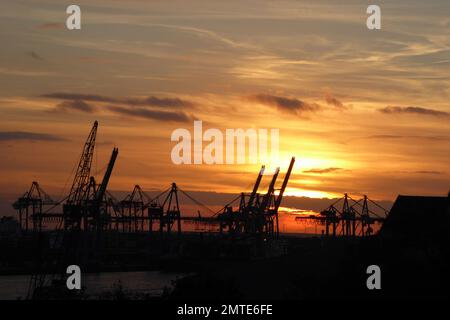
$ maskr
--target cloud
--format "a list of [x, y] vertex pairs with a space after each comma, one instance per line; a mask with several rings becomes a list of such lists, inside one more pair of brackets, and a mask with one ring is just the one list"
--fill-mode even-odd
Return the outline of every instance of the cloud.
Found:
[[167, 121], [180, 122], [187, 122], [192, 120], [193, 118], [182, 112], [177, 112], [156, 110], [152, 110], [145, 108], [130, 108], [118, 106], [110, 106], [109, 110], [115, 113], [130, 116], [142, 118], [147, 119]]
[[46, 60], [45, 59], [34, 51], [29, 52], [27, 54], [32, 58], [36, 60], [42, 61]]
[[318, 168], [313, 168], [313, 169], [302, 171], [305, 173], [322, 174], [324, 174], [339, 171], [343, 170], [342, 168], [334, 167], [329, 167], [331, 168], [326, 168], [322, 169]]
[[54, 99], [64, 100], [53, 109], [54, 112], [74, 110], [89, 113], [94, 113], [100, 108], [94, 103], [109, 103], [114, 104], [103, 108], [113, 113], [118, 114], [147, 119], [180, 122], [194, 121], [194, 117], [179, 110], [193, 105], [193, 103], [176, 97], [162, 97], [150, 96], [142, 98], [127, 97], [123, 98], [117, 98], [93, 94], [68, 93], [58, 92], [41, 95], [42, 97]]
[[54, 110], [57, 111], [63, 111], [74, 110], [88, 113], [92, 113], [97, 110], [96, 109], [94, 105], [89, 104], [82, 100], [74, 100], [70, 101], [64, 101], [58, 104]]
[[111, 98], [105, 96], [90, 94], [67, 93], [63, 93], [57, 92], [55, 93], [50, 93], [42, 95], [42, 97], [54, 99], [69, 100], [81, 100], [99, 102], [117, 102], [117, 99]]
[[450, 117], [450, 113], [449, 112], [439, 111], [437, 110], [420, 107], [410, 106], [406, 107], [394, 106], [388, 106], [386, 107], [378, 110], [381, 112], [387, 114], [415, 114], [440, 117]]
[[153, 96], [148, 96], [150, 97], [142, 98], [143, 99], [136, 98], [132, 98], [123, 100], [124, 103], [132, 105], [147, 106], [171, 107], [190, 107], [194, 105], [191, 102], [183, 100], [179, 98], [160, 98]]
[[153, 96], [150, 96], [142, 98], [135, 98], [131, 97], [123, 98], [116, 98], [99, 95], [91, 94], [69, 93], [55, 92], [57, 93], [50, 93], [42, 95], [42, 97], [54, 99], [69, 100], [81, 100], [95, 102], [100, 102], [131, 105], [142, 106], [166, 107], [171, 108], [193, 107], [194, 104], [192, 102], [175, 97], [165, 97], [161, 98]]
[[329, 94], [325, 97], [326, 104], [331, 105], [339, 109], [347, 109], [347, 105], [346, 107], [340, 100], [333, 96]]
[[300, 114], [304, 112], [314, 112], [320, 110], [321, 106], [315, 103], [308, 103], [298, 99], [294, 98], [290, 98], [265, 94], [259, 94], [253, 95], [248, 97], [248, 100], [258, 103], [277, 108], [279, 110], [287, 112], [292, 113]]
[[439, 175], [445, 174], [446, 173], [439, 171], [427, 170], [423, 170], [421, 171], [417, 171], [414, 173], [420, 174], [424, 174]]
[[55, 135], [43, 133], [28, 132], [20, 131], [8, 131], [6, 132], [0, 132], [0, 141], [15, 141], [19, 140], [38, 141], [64, 141], [67, 139], [64, 139]]
[[391, 173], [400, 174], [405, 174], [409, 175], [414, 174], [433, 175], [445, 175], [446, 173], [442, 171], [430, 170], [419, 170], [415, 171], [394, 171]]

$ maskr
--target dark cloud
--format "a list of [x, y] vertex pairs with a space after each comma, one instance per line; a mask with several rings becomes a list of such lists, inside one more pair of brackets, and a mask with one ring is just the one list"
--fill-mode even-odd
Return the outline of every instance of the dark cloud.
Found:
[[414, 173], [420, 174], [424, 174], [439, 175], [445, 174], [446, 173], [439, 171], [427, 170], [423, 170], [421, 171], [417, 171]]
[[410, 106], [406, 107], [394, 106], [388, 106], [386, 107], [378, 110], [381, 112], [387, 114], [414, 114], [431, 116], [442, 117], [450, 117], [450, 113], [449, 112], [439, 111], [437, 110], [420, 107]]
[[402, 174], [409, 175], [413, 174], [430, 175], [445, 175], [446, 173], [442, 171], [430, 170], [418, 170], [416, 171], [392, 171], [393, 174]]
[[325, 98], [326, 103], [329, 105], [331, 105], [339, 109], [347, 109], [347, 108], [340, 100], [335, 97], [331, 95], [327, 95]]
[[89, 104], [82, 100], [75, 100], [71, 101], [64, 101], [60, 103], [56, 106], [55, 111], [63, 111], [74, 110], [88, 113], [92, 113], [97, 110], [96, 109], [94, 105]]
[[29, 132], [17, 131], [13, 131], [11, 132], [0, 132], [0, 141], [15, 141], [19, 140], [38, 141], [63, 141], [66, 140], [62, 138], [51, 134], [41, 133]]
[[194, 117], [179, 110], [184, 108], [193, 106], [193, 103], [176, 97], [161, 97], [150, 96], [143, 98], [135, 98], [131, 97], [125, 98], [116, 98], [100, 95], [90, 94], [68, 93], [56, 92], [42, 95], [42, 97], [54, 99], [63, 100], [53, 111], [65, 111], [74, 110], [89, 113], [95, 112], [100, 108], [90, 103], [110, 103], [114, 105], [105, 108], [113, 113], [148, 119], [179, 122], [185, 122], [194, 120]]
[[167, 97], [161, 98], [153, 96], [149, 96], [144, 98], [116, 98], [99, 95], [91, 94], [67, 93], [58, 92], [54, 93], [44, 94], [43, 97], [55, 99], [68, 100], [81, 100], [95, 102], [100, 102], [131, 105], [140, 106], [167, 107], [168, 108], [174, 108], [193, 107], [193, 103], [176, 97], [172, 98]]
[[313, 103], [308, 103], [298, 99], [294, 98], [289, 98], [280, 96], [276, 96], [267, 94], [258, 94], [247, 97], [250, 101], [260, 103], [269, 106], [277, 108], [279, 110], [287, 112], [292, 113], [300, 114], [304, 112], [313, 112], [317, 111], [321, 108], [319, 104]]
[[115, 113], [130, 116], [142, 118], [147, 119], [167, 121], [180, 122], [185, 122], [192, 121], [193, 118], [182, 112], [163, 111], [157, 110], [152, 110], [145, 108], [131, 108], [116, 106], [110, 106], [109, 110]]
[[193, 105], [191, 102], [183, 100], [179, 98], [159, 98], [154, 96], [150, 96], [142, 99], [133, 99], [135, 98], [121, 100], [126, 104], [142, 106], [148, 106], [169, 107], [192, 107]]
[[46, 60], [44, 58], [35, 52], [33, 51], [26, 53], [32, 58], [36, 60], [42, 61]]
[[322, 174], [324, 174], [339, 171], [343, 170], [342, 168], [334, 167], [329, 167], [331, 168], [326, 168], [322, 169], [318, 168], [313, 168], [313, 169], [302, 171], [305, 173]]
[[62, 93], [56, 92], [58, 93], [51, 93], [42, 95], [42, 97], [54, 99], [69, 100], [80, 100], [98, 102], [117, 102], [117, 99], [111, 98], [105, 96], [89, 94], [67, 93]]

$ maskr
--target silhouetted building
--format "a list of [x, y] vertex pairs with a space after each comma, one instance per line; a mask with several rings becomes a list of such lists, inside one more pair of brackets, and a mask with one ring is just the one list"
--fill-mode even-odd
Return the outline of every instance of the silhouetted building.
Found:
[[446, 237], [450, 234], [450, 193], [448, 197], [414, 196], [407, 196], [399, 195], [396, 200], [389, 214], [380, 231], [381, 237], [386, 239], [411, 242], [417, 243], [420, 242], [439, 241]]

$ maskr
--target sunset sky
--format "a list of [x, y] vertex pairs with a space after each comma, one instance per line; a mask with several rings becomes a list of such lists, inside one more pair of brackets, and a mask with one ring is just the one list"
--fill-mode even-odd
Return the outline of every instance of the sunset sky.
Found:
[[111, 190], [131, 190], [136, 183], [148, 190], [166, 189], [173, 180], [186, 190], [228, 192], [249, 190], [261, 165], [173, 165], [169, 155], [175, 143], [170, 141], [171, 132], [179, 127], [193, 130], [193, 119], [203, 120], [204, 128], [279, 128], [281, 162], [267, 166], [280, 166], [285, 171], [292, 155], [298, 159], [286, 194], [313, 197], [335, 197], [345, 192], [368, 195], [375, 199], [393, 200], [398, 194], [445, 195], [450, 186], [450, 2], [414, 0], [402, 1], [377, 1], [382, 13], [382, 30], [370, 31], [366, 26], [368, 1], [123, 1], [76, 0], [82, 11], [82, 30], [68, 31], [65, 26], [67, 1], [9, 1], [1, 0], [0, 5], [0, 148], [0, 199], [22, 194], [35, 179], [50, 193], [57, 195], [67, 191], [84, 142], [94, 121], [99, 120], [98, 141], [93, 171], [102, 173], [114, 145], [120, 149], [110, 186]]

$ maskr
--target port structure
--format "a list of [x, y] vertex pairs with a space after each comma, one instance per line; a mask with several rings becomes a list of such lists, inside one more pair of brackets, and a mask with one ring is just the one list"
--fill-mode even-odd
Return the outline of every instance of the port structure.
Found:
[[65, 230], [85, 230], [94, 229], [97, 231], [103, 230], [108, 221], [104, 210], [105, 195], [118, 153], [118, 148], [114, 148], [101, 184], [97, 185], [94, 177], [90, 175], [95, 145], [98, 123], [96, 120], [83, 147], [82, 154], [78, 164], [77, 170], [73, 181], [72, 186], [66, 201], [63, 205], [63, 221]]
[[[148, 232], [153, 233], [182, 233], [182, 222], [215, 226], [219, 232], [224, 233], [254, 236], [275, 237], [279, 235], [278, 212], [296, 158], [292, 158], [280, 189], [275, 188], [280, 169], [276, 169], [270, 181], [267, 191], [262, 193], [258, 192], [264, 173], [264, 165], [259, 172], [251, 193], [244, 192], [217, 212], [212, 210], [182, 189], [174, 182], [164, 191], [154, 197], [149, 196], [139, 185], [135, 185], [133, 190], [121, 200], [116, 199], [107, 189], [118, 154], [118, 149], [114, 147], [102, 181], [98, 185], [91, 171], [99, 122], [95, 121], [84, 144], [71, 187], [67, 197], [58, 202], [52, 200], [48, 194], [42, 190], [37, 182], [33, 182], [31, 188], [14, 203], [14, 208], [19, 211], [20, 223], [25, 231], [43, 231], [43, 224], [49, 223], [45, 227], [65, 233], [65, 245], [71, 248], [90, 241], [82, 240], [81, 233], [92, 234], [99, 240], [103, 231], [114, 230], [126, 233]], [[202, 208], [208, 214], [182, 215], [180, 207], [180, 195]], [[62, 208], [62, 213], [55, 212], [55, 208]], [[29, 227], [29, 221], [33, 221], [32, 228]], [[85, 247], [82, 251], [87, 252]], [[238, 200], [238, 205], [234, 206]]]
[[[281, 168], [276, 169], [273, 175], [265, 175], [265, 166], [262, 166], [250, 193], [243, 192], [217, 212], [213, 210], [182, 189], [174, 182], [165, 190], [154, 197], [145, 192], [139, 185], [135, 185], [132, 191], [119, 201], [107, 188], [118, 156], [118, 148], [114, 148], [100, 184], [91, 174], [98, 124], [96, 120], [84, 144], [71, 187], [67, 197], [59, 201], [54, 201], [40, 186], [38, 182], [33, 182], [29, 190], [22, 195], [12, 206], [18, 211], [22, 231], [37, 234], [37, 264], [30, 282], [28, 298], [45, 297], [45, 287], [56, 284], [61, 287], [65, 278], [65, 267], [74, 264], [84, 267], [100, 264], [102, 250], [107, 249], [101, 241], [109, 241], [111, 234], [137, 234], [160, 235], [159, 239], [173, 233], [179, 236], [183, 233], [182, 222], [211, 226], [225, 236], [268, 240], [279, 238], [279, 209], [295, 163], [294, 156], [291, 160], [280, 187], [276, 187]], [[343, 198], [334, 203], [318, 216], [305, 217], [325, 225], [326, 235], [365, 236], [372, 234], [372, 223], [384, 221], [384, 217], [378, 216], [369, 209], [369, 203], [378, 205], [366, 197], [356, 202], [346, 194]], [[198, 211], [197, 215], [181, 214], [180, 196], [187, 199], [204, 210], [203, 214]], [[46, 255], [45, 248], [56, 248], [59, 256], [51, 259], [43, 259]], [[270, 177], [267, 189], [260, 192], [263, 177]], [[338, 203], [343, 200], [342, 209], [338, 209]], [[51, 238], [53, 243], [44, 245]]]
[[28, 191], [27, 191], [13, 203], [13, 208], [18, 211], [19, 221], [20, 226], [22, 230], [29, 231], [30, 228], [29, 223], [32, 222], [32, 230], [36, 230], [38, 231], [42, 229], [43, 215], [44, 217], [43, 211], [49, 206], [53, 206], [57, 204], [40, 186], [38, 182], [33, 181]]
[[[101, 238], [101, 231], [113, 230], [125, 233], [181, 233], [183, 223], [207, 226], [221, 233], [237, 236], [260, 236], [266, 238], [275, 238], [279, 236], [278, 212], [296, 159], [292, 158], [280, 188], [275, 188], [280, 171], [278, 167], [272, 175], [266, 192], [260, 192], [260, 187], [265, 171], [265, 166], [262, 166], [250, 193], [243, 192], [218, 211], [212, 210], [182, 189], [174, 182], [164, 191], [153, 197], [143, 190], [139, 185], [135, 185], [132, 191], [120, 201], [107, 190], [119, 149], [114, 148], [102, 181], [98, 185], [94, 177], [90, 175], [98, 126], [96, 120], [85, 142], [70, 191], [67, 197], [59, 202], [54, 201], [40, 186], [38, 182], [33, 182], [29, 190], [12, 205], [18, 212], [21, 228], [26, 232], [30, 231], [39, 232], [47, 222], [55, 230], [63, 229], [66, 233], [79, 234], [82, 230], [96, 234], [96, 238]], [[377, 203], [364, 195], [360, 200], [355, 200], [347, 194], [316, 215], [295, 217], [297, 222], [308, 221], [324, 226], [324, 235], [329, 237], [346, 236], [370, 236], [374, 231], [374, 225], [383, 223], [389, 213]], [[180, 206], [180, 196], [203, 208], [203, 214], [199, 212], [195, 215], [182, 214]], [[54, 209], [62, 206], [62, 213], [55, 213]], [[374, 205], [379, 211], [372, 210]], [[79, 239], [73, 241], [80, 243]]]
[[[220, 210], [215, 212], [183, 190], [174, 182], [164, 191], [153, 197], [143, 190], [139, 185], [135, 185], [132, 191], [121, 200], [116, 199], [107, 189], [118, 153], [118, 149], [114, 147], [102, 181], [98, 185], [94, 177], [90, 175], [98, 126], [96, 120], [85, 142], [70, 191], [67, 197], [59, 202], [54, 201], [40, 186], [38, 182], [33, 182], [29, 190], [12, 205], [18, 212], [20, 224], [24, 231], [42, 231], [43, 225], [49, 222], [57, 231], [59, 227], [67, 231], [95, 231], [98, 238], [103, 230], [115, 230], [124, 233], [136, 233], [140, 232], [178, 234], [182, 233], [182, 223], [209, 226], [221, 233], [236, 235], [262, 236], [275, 238], [279, 236], [278, 212], [296, 159], [292, 158], [280, 188], [275, 187], [280, 171], [278, 167], [272, 175], [266, 192], [258, 192], [265, 173], [265, 166], [262, 166], [250, 193], [243, 192]], [[365, 195], [357, 201], [345, 194], [317, 215], [295, 217], [297, 221], [311, 221], [324, 226], [324, 235], [329, 237], [344, 236], [368, 236], [372, 234], [374, 224], [382, 224], [389, 212]], [[197, 215], [182, 215], [179, 194], [204, 210], [202, 215], [199, 210]], [[55, 213], [54, 209], [62, 204], [62, 213]], [[380, 211], [376, 212], [369, 207], [376, 206]]]
[[[376, 202], [370, 199], [365, 195], [356, 201], [345, 192], [344, 196], [338, 199], [328, 207], [321, 211], [319, 215], [299, 216], [294, 219], [298, 222], [315, 222], [325, 227], [324, 235], [328, 237], [332, 237], [345, 236], [343, 237], [369, 236], [373, 234], [375, 224], [382, 224], [388, 216], [388, 211]], [[369, 208], [369, 206], [378, 208], [377, 212], [373, 209]]]
[[[182, 221], [204, 224], [217, 225], [222, 233], [227, 227], [230, 234], [260, 235], [269, 236], [278, 235], [278, 209], [291, 172], [295, 159], [292, 159], [279, 194], [275, 196], [275, 183], [279, 173], [278, 168], [271, 180], [267, 192], [262, 195], [257, 192], [264, 172], [264, 166], [260, 172], [252, 192], [247, 201], [244, 192], [239, 197], [241, 201], [237, 211], [228, 203], [221, 212], [215, 212], [178, 187], [176, 183], [172, 183], [168, 189], [153, 198], [147, 195], [138, 185], [122, 200], [118, 201], [107, 189], [118, 154], [118, 148], [114, 147], [101, 183], [97, 184], [95, 177], [91, 175], [98, 125], [95, 121], [84, 144], [71, 187], [67, 197], [56, 203], [40, 186], [38, 182], [33, 182], [29, 190], [14, 203], [13, 207], [18, 210], [21, 228], [26, 232], [30, 231], [29, 221], [33, 222], [31, 232], [37, 233], [36, 264], [29, 285], [28, 298], [45, 297], [47, 288], [54, 286], [62, 287], [64, 283], [66, 267], [73, 264], [83, 267], [94, 264], [101, 259], [102, 242], [104, 238], [103, 233], [114, 230], [124, 233], [153, 232], [155, 224], [159, 234], [171, 234], [175, 229], [179, 236], [182, 231]], [[180, 208], [179, 193], [209, 211], [212, 215], [202, 216], [199, 211], [198, 216], [182, 216]], [[46, 255], [44, 242], [48, 241], [46, 231], [56, 231], [51, 248], [59, 247], [59, 257], [54, 259], [43, 259]], [[56, 208], [62, 208], [62, 213], [54, 212]], [[50, 222], [44, 231], [44, 223]]]
[[268, 191], [264, 194], [257, 193], [265, 170], [265, 166], [262, 167], [258, 175], [252, 191], [250, 194], [241, 193], [239, 197], [239, 205], [237, 210], [233, 210], [233, 206], [226, 205], [221, 213], [217, 215], [220, 227], [220, 232], [228, 232], [232, 234], [246, 234], [261, 235], [271, 237], [279, 237], [278, 211], [289, 179], [296, 159], [293, 157], [290, 163], [278, 195], [275, 194], [275, 184], [281, 169], [277, 168], [269, 184]]

